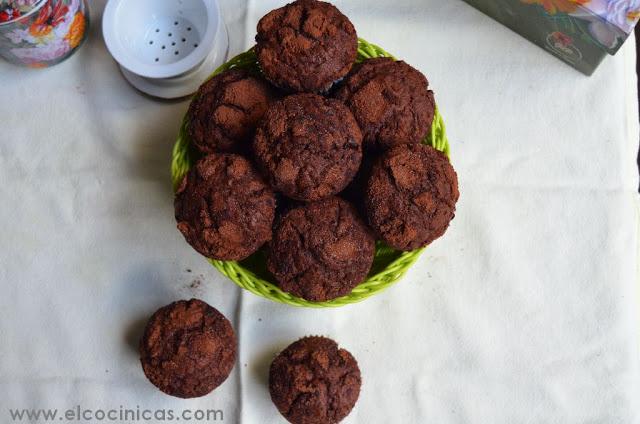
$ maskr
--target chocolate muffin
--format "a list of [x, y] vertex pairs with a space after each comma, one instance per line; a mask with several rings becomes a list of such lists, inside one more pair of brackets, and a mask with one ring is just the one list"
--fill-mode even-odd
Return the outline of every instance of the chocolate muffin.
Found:
[[248, 160], [238, 155], [230, 154], [211, 154], [198, 161], [185, 177], [177, 191], [174, 204], [177, 226], [192, 247], [206, 257], [221, 260], [242, 260], [258, 250], [266, 241], [270, 240], [276, 205], [274, 194]]
[[354, 117], [345, 105], [334, 99], [329, 99], [313, 94], [300, 94], [287, 97], [271, 105], [256, 132], [253, 146], [256, 161], [268, 177], [273, 188], [291, 198], [303, 201], [314, 201], [336, 194], [346, 187], [358, 170], [362, 156], [362, 135]]
[[314, 336], [300, 339], [289, 346], [277, 356], [271, 364], [269, 376], [269, 389], [272, 400], [280, 412], [292, 424], [329, 424], [338, 423], [350, 413], [358, 399], [361, 386], [361, 375], [356, 359], [347, 351], [339, 348], [335, 341], [328, 338]]
[[364, 280], [372, 265], [375, 249], [375, 240], [370, 231], [358, 216], [354, 207], [345, 200], [335, 197], [307, 204], [289, 211], [279, 221], [274, 232], [273, 240], [269, 244], [267, 259], [267, 268], [274, 276], [282, 290], [311, 301], [325, 301], [349, 294], [356, 286]]
[[334, 82], [341, 79], [348, 73], [356, 59], [357, 51], [357, 35], [352, 23], [334, 6], [328, 3], [314, 0], [299, 0], [266, 14], [258, 23], [256, 39], [256, 51], [259, 63], [267, 79], [280, 88], [294, 92], [325, 92], [330, 89]]
[[404, 62], [385, 58], [377, 58], [368, 60], [356, 66], [335, 94], [335, 97], [344, 102], [352, 111], [363, 133], [365, 149], [381, 151], [405, 143], [420, 143], [431, 129], [435, 111], [435, 104], [433, 92], [429, 90], [427, 78], [420, 72]]
[[459, 196], [457, 176], [454, 169], [444, 154], [429, 146], [422, 144], [408, 144], [393, 148], [385, 153], [373, 167], [367, 186], [365, 202], [369, 223], [388, 245], [398, 250], [409, 251], [425, 246], [444, 234], [455, 214], [455, 205]]
[[201, 86], [189, 108], [187, 130], [193, 144], [201, 153], [226, 152], [238, 152], [249, 150], [256, 126], [266, 111], [270, 102], [277, 97], [276, 90], [261, 77], [244, 69], [233, 68], [215, 76]]
[[204, 396], [212, 391], [226, 380], [234, 365], [236, 358], [237, 343], [234, 331], [230, 323], [219, 311], [202, 301], [195, 299], [178, 301], [161, 308], [153, 314], [146, 326], [139, 348], [142, 367], [147, 378], [164, 393], [181, 398], [190, 398]]

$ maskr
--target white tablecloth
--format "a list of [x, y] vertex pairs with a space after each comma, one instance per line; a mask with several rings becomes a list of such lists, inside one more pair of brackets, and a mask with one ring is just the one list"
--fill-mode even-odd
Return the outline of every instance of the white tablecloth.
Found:
[[[448, 126], [461, 192], [457, 215], [448, 233], [429, 248], [400, 284], [362, 303], [333, 310], [303, 310], [273, 303], [241, 290], [219, 274], [185, 243], [175, 226], [169, 170], [171, 149], [188, 102], [159, 102], [139, 94], [126, 83], [104, 47], [99, 21], [105, 0], [92, 3], [93, 24], [89, 41], [69, 62], [47, 70], [24, 70], [1, 62], [0, 139], [0, 285], [0, 422], [10, 422], [7, 408], [116, 408], [223, 409], [225, 422], [258, 424], [282, 422], [266, 389], [268, 366], [274, 354], [302, 335], [321, 334], [333, 337], [359, 360], [364, 380], [359, 402], [345, 423], [640, 423], [640, 389], [637, 178], [635, 162], [638, 140], [634, 43], [631, 39], [615, 58], [608, 58], [593, 77], [587, 78], [458, 0], [337, 1], [338, 6], [352, 19], [361, 36], [379, 44], [424, 72], [429, 78]], [[208, 301], [231, 319], [239, 337], [239, 361], [228, 381], [211, 395], [192, 401], [164, 396], [145, 379], [135, 350], [142, 326], [156, 307], [190, 296]], [[251, 45], [258, 17], [284, 1], [222, 1], [234, 55]]]

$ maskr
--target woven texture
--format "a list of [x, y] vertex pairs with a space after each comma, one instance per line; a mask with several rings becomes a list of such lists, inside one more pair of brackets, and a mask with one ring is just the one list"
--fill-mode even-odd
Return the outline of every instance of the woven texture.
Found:
[[[372, 268], [367, 278], [348, 295], [325, 302], [313, 302], [294, 296], [279, 289], [266, 269], [264, 253], [260, 251], [243, 261], [221, 261], [209, 259], [210, 263], [239, 286], [255, 294], [277, 302], [303, 307], [336, 307], [361, 301], [385, 289], [399, 280], [419, 257], [424, 248], [408, 252], [401, 252], [390, 248], [382, 242], [378, 242]], [[193, 164], [190, 155], [190, 141], [186, 129], [187, 121], [185, 117], [181, 126], [178, 138], [173, 150], [171, 169], [174, 190]], [[449, 145], [446, 135], [445, 126], [437, 107], [431, 130], [423, 142], [449, 155]], [[240, 54], [218, 68], [212, 76], [234, 67], [259, 69], [253, 48]], [[383, 49], [360, 38], [358, 49], [358, 62], [377, 57], [394, 57]]]

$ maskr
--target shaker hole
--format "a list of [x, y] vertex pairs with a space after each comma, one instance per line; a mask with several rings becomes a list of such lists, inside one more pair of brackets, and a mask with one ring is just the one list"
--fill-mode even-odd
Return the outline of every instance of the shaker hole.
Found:
[[175, 51], [174, 54], [177, 55], [179, 54], [179, 51]]

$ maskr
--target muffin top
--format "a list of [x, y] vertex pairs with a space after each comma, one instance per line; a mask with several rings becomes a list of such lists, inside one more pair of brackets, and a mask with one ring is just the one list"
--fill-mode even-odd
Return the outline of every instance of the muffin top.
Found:
[[349, 294], [356, 286], [364, 280], [372, 265], [375, 251], [375, 239], [370, 231], [358, 216], [354, 207], [346, 201], [337, 197], [330, 198], [308, 204], [291, 210], [280, 219], [275, 229], [273, 239], [269, 245], [267, 257], [267, 268], [273, 274], [282, 290], [311, 301], [325, 301]]
[[256, 126], [263, 116], [269, 105], [277, 96], [276, 90], [262, 78], [244, 69], [233, 68], [215, 76], [201, 86], [190, 105], [187, 117], [188, 122], [187, 131], [195, 147], [202, 153], [225, 152], [240, 152], [249, 150]]
[[236, 154], [211, 154], [198, 161], [184, 178], [177, 192], [174, 204], [177, 226], [192, 247], [206, 257], [221, 260], [242, 260], [256, 251], [271, 238], [272, 225], [275, 215], [275, 198], [274, 194], [248, 160]]
[[230, 323], [219, 311], [202, 301], [196, 299], [174, 302], [156, 311], [147, 323], [139, 348], [142, 367], [147, 378], [162, 391], [170, 395], [183, 398], [199, 397], [208, 394], [226, 380], [235, 363], [237, 344], [235, 333]]
[[313, 94], [297, 94], [285, 98], [271, 105], [256, 132], [254, 143], [255, 159], [268, 178], [274, 189], [293, 199], [304, 201], [314, 201], [336, 194], [346, 187], [358, 170], [362, 156], [362, 136], [356, 121], [347, 107], [336, 99], [329, 99]]
[[370, 225], [388, 245], [396, 249], [405, 251], [412, 250], [425, 246], [444, 234], [455, 214], [455, 205], [459, 196], [457, 176], [454, 169], [444, 154], [429, 146], [422, 144], [409, 144], [396, 147], [386, 152], [374, 165], [367, 184], [365, 204]]
[[271, 364], [269, 376], [269, 389], [272, 400], [283, 416], [292, 424], [319, 424], [338, 423], [350, 413], [358, 399], [361, 386], [361, 375], [357, 362], [349, 352], [343, 349], [339, 349], [337, 343], [329, 338], [313, 336], [300, 339], [289, 346], [277, 356]]
[[314, 0], [299, 0], [266, 14], [258, 23], [256, 39], [256, 51], [259, 63], [267, 79], [280, 88], [293, 92], [325, 92], [330, 89], [334, 82], [344, 77], [348, 73], [356, 59], [357, 51], [357, 35], [352, 23], [334, 6], [328, 3]]
[[335, 93], [335, 97], [344, 102], [352, 111], [363, 133], [363, 147], [368, 150], [381, 151], [405, 143], [420, 143], [430, 131], [435, 111], [434, 93], [428, 89], [428, 81], [422, 73], [402, 61], [395, 61], [389, 58], [374, 58], [357, 65]]

